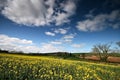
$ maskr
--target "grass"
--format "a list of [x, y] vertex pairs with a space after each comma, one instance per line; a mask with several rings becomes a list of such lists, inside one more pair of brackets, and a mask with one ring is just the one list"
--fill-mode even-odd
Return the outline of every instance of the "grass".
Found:
[[108, 64], [103, 64], [88, 62], [82, 61], [70, 60], [66, 60], [62, 58], [55, 57], [49, 56], [34, 56], [12, 54], [0, 54], [0, 80], [120, 80], [120, 66], [116, 66]]

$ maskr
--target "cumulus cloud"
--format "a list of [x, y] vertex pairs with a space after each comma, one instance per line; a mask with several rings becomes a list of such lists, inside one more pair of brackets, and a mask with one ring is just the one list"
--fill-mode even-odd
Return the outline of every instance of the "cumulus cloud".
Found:
[[73, 15], [75, 13], [76, 7], [75, 2], [72, 2], [72, 0], [68, 0], [65, 4], [61, 4], [64, 11], [66, 11], [69, 15]]
[[[55, 23], [55, 25], [60, 25], [65, 23], [70, 22], [69, 17], [73, 15], [75, 12], [76, 6], [74, 1], [70, 0], [64, 1], [60, 3], [56, 3], [55, 0], [7, 0], [6, 7], [5, 5], [3, 11], [2, 9], [2, 14], [12, 21], [17, 23], [20, 24], [31, 26], [39, 26], [50, 25], [51, 23]], [[56, 5], [60, 5], [61, 6], [57, 6], [56, 8]], [[59, 4], [63, 4], [61, 5]], [[62, 11], [64, 12], [61, 12]]]
[[65, 35], [60, 38], [60, 39], [53, 41], [49, 42], [49, 44], [56, 45], [62, 45], [67, 43], [71, 43], [73, 40], [76, 34], [67, 34], [69, 35]]
[[56, 44], [54, 45], [58, 44], [62, 44], [62, 42], [60, 41], [52, 41], [51, 44]]
[[57, 34], [66, 34], [68, 29], [69, 28], [63, 29], [65, 28], [59, 28], [57, 29], [52, 29], [52, 32], [47, 31], [46, 33], [45, 31], [45, 34], [51, 36], [55, 36]]
[[4, 34], [0, 35], [0, 43], [3, 44], [9, 44], [13, 43], [18, 44], [32, 44], [34, 43], [30, 40], [22, 39], [11, 37], [6, 36], [8, 35], [2, 35]]
[[115, 28], [119, 28], [120, 24], [119, 21], [120, 23], [120, 17], [119, 13], [120, 15], [120, 10], [117, 10], [113, 11], [109, 14], [101, 14], [94, 16], [91, 14], [90, 13], [91, 17], [87, 17], [87, 19], [82, 21], [80, 21], [78, 22], [76, 28], [77, 26], [78, 30], [83, 31], [99, 31], [105, 29], [105, 28], [110, 26], [111, 27]]
[[62, 41], [66, 43], [68, 43], [72, 42], [72, 41], [76, 34], [71, 34], [67, 35], [65, 35], [61, 38], [61, 42]]
[[21, 51], [25, 53], [41, 53], [52, 52], [56, 52], [61, 51], [63, 50], [59, 47], [54, 46], [53, 44], [55, 44], [55, 42], [53, 43], [48, 43], [50, 44], [46, 43], [42, 44], [41, 47], [36, 46], [31, 40], [21, 39], [13, 37], [10, 37], [6, 35], [0, 34], [0, 49], [4, 50], [13, 51], [17, 51], [17, 52]]
[[45, 32], [45, 34], [51, 36], [55, 36], [55, 33], [49, 32]]
[[66, 34], [67, 33], [67, 29], [66, 29], [58, 28], [60, 29], [55, 29], [54, 31], [55, 33]]
[[[2, 34], [0, 34], [0, 49], [5, 50], [12, 51], [21, 52], [21, 51], [25, 53], [43, 53], [56, 52], [65, 51], [65, 50], [64, 46], [62, 46], [63, 44], [70, 43], [70, 46], [73, 39], [75, 36], [75, 34], [73, 34], [65, 35], [58, 40], [52, 41], [48, 43], [40, 43], [40, 45], [38, 46], [34, 45], [36, 44], [32, 42], [34, 41], [24, 39], [16, 38], [17, 37], [12, 37]], [[78, 44], [73, 44], [72, 47], [80, 47], [80, 45]]]
[[53, 46], [55, 45], [48, 43], [44, 43], [43, 45], [42, 43], [41, 52], [45, 53], [50, 52], [57, 52], [64, 51], [60, 48], [62, 47]]
[[7, 5], [3, 11], [2, 12], [6, 17], [14, 22], [19, 23], [17, 24], [32, 25], [38, 26], [40, 25], [44, 25], [45, 23], [45, 21], [46, 9], [44, 5], [44, 1], [42, 0], [33, 0], [35, 1], [31, 0], [18, 0], [20, 1], [16, 0], [8, 0]]
[[21, 39], [13, 37], [10, 37], [6, 35], [0, 34], [0, 47], [2, 50], [15, 51], [22, 51], [27, 53], [30, 52], [35, 51], [39, 51], [39, 49], [37, 47], [33, 46], [32, 47], [33, 43], [31, 40]]
[[7, 1], [8, 0], [0, 0], [0, 10], [6, 5]]
[[63, 11], [66, 11], [62, 13], [58, 12], [60, 13], [57, 13], [57, 16], [55, 16], [56, 25], [61, 25], [63, 23], [67, 23], [71, 21], [68, 19], [68, 18], [74, 14], [75, 14], [76, 7], [75, 2], [71, 1], [73, 0], [68, 0], [67, 2], [63, 3], [61, 3], [61, 7]]
[[85, 46], [85, 44], [72, 44], [71, 46], [75, 48], [80, 48]]
[[68, 35], [66, 35], [62, 38], [66, 39], [70, 39], [74, 38], [74, 35], [72, 34]]

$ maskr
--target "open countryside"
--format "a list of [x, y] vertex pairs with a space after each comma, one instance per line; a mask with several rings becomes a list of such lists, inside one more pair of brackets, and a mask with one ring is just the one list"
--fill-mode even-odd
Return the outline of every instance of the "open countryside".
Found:
[[0, 0], [0, 80], [120, 80], [120, 0]]
[[120, 66], [113, 65], [109, 64], [101, 63], [103, 64], [91, 62], [74, 60], [67, 60], [53, 57], [39, 56], [22, 55], [12, 54], [0, 54], [0, 73], [3, 73], [0, 75], [0, 79], [3, 80], [120, 80]]

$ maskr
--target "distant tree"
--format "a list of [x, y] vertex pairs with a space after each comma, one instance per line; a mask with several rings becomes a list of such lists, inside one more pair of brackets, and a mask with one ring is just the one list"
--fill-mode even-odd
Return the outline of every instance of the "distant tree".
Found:
[[82, 58], [85, 59], [85, 53], [81, 53]]
[[2, 49], [0, 47], [0, 52], [2, 52]]
[[0, 49], [0, 52], [4, 53], [8, 53], [10, 51]]
[[69, 56], [72, 56], [72, 53], [69, 53]]
[[115, 43], [119, 46], [116, 48], [118, 53], [120, 53], [120, 41], [119, 41]]
[[96, 46], [95, 44], [92, 50], [93, 52], [98, 54], [101, 61], [107, 61], [108, 56], [109, 58], [109, 53], [111, 45], [112, 44], [97, 44]]

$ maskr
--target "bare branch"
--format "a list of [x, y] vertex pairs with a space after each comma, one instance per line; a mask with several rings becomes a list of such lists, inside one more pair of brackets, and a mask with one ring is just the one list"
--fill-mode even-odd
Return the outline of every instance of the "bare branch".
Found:
[[111, 44], [96, 44], [98, 45], [94, 45], [93, 49], [92, 49], [95, 54], [96, 52], [99, 56], [101, 60], [107, 61], [107, 59], [109, 55], [108, 54], [110, 50]]

